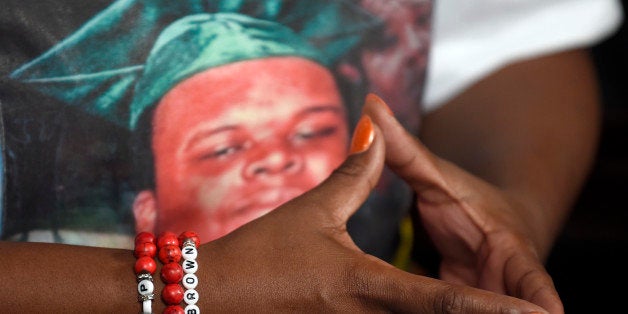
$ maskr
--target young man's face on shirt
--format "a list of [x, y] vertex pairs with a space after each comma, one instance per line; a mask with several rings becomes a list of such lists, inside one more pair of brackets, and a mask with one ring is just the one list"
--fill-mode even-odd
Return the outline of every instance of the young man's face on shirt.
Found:
[[238, 62], [207, 70], [180, 83], [163, 97], [156, 109], [153, 121], [153, 151], [155, 156], [156, 186], [154, 193], [157, 210], [155, 232], [195, 230], [205, 242], [217, 238], [262, 215], [320, 183], [343, 161], [347, 154], [348, 130], [345, 111], [338, 89], [330, 72], [319, 64], [298, 57], [276, 57]]

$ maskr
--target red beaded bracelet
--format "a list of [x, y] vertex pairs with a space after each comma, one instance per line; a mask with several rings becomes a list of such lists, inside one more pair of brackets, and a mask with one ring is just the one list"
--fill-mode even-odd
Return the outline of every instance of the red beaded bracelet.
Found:
[[[137, 259], [134, 268], [139, 283], [138, 287], [139, 299], [142, 304], [142, 313], [151, 313], [152, 303], [154, 296], [154, 288], [152, 276], [156, 270], [157, 266], [154, 258], [156, 254], [163, 265], [159, 275], [165, 284], [161, 294], [162, 299], [167, 306], [164, 312], [169, 314], [188, 313], [200, 314], [200, 310], [196, 304], [200, 295], [195, 289], [198, 284], [198, 279], [195, 273], [199, 267], [196, 261], [198, 253], [197, 248], [200, 244], [200, 238], [195, 232], [187, 231], [182, 233], [178, 236], [171, 232], [166, 231], [161, 233], [157, 238], [150, 232], [139, 232], [135, 239], [135, 248], [134, 253]], [[185, 310], [179, 304], [185, 300], [186, 305]]]

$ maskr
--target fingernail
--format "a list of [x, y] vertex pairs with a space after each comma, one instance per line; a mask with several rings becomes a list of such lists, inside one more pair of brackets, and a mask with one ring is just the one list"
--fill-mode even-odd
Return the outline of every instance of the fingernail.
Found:
[[393, 111], [390, 108], [380, 97], [373, 93], [368, 93], [370, 94], [367, 94], [365, 102], [368, 103], [374, 103], [384, 108], [389, 114], [390, 115], [394, 115]]
[[372, 121], [370, 117], [364, 114], [360, 119], [354, 131], [351, 143], [350, 154], [360, 153], [368, 149], [373, 141], [375, 133]]

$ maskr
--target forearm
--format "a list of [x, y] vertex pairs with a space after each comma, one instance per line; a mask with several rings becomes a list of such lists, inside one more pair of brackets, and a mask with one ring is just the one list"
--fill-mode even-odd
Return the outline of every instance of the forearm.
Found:
[[421, 136], [425, 144], [438, 155], [455, 163], [498, 187], [524, 204], [525, 212], [521, 214], [525, 221], [535, 232], [535, 241], [542, 258], [546, 257], [588, 173], [594, 157], [599, 133], [599, 103], [595, 75], [587, 54], [582, 51], [574, 51], [523, 62], [505, 68], [486, 78], [447, 104], [425, 117]]
[[[3, 267], [1, 284], [3, 293], [0, 297], [0, 302], [7, 311], [26, 313], [138, 313], [141, 308], [137, 300], [137, 283], [134, 278], [133, 267], [135, 259], [131, 251], [125, 250], [54, 244], [14, 242], [0, 242], [0, 248], [4, 253], [0, 263]], [[158, 276], [154, 282], [160, 281]]]

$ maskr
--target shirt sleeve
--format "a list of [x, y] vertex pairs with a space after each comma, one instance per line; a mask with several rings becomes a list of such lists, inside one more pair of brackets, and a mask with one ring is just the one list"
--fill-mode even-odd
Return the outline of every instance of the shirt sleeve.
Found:
[[614, 33], [620, 25], [624, 17], [620, 1], [616, 0], [479, 0], [475, 1], [461, 0], [435, 0], [432, 46], [427, 73], [427, 79], [423, 102], [423, 111], [428, 112], [437, 108], [461, 92], [476, 81], [505, 65], [512, 62], [554, 52], [596, 44]]

